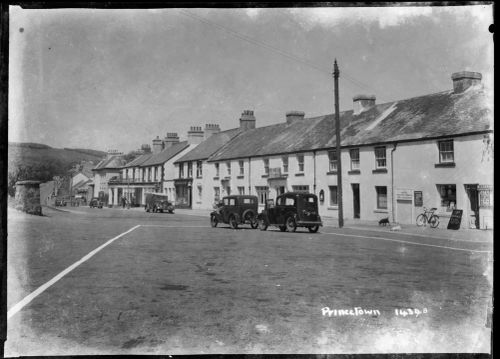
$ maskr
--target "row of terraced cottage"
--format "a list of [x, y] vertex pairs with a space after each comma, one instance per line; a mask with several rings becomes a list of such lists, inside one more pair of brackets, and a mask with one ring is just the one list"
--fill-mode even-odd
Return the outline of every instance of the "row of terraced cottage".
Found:
[[[453, 209], [463, 209], [462, 228], [493, 228], [493, 98], [481, 83], [482, 74], [474, 72], [459, 72], [452, 75], [453, 89], [428, 95], [377, 105], [374, 96], [358, 95], [353, 98], [353, 110], [340, 112], [341, 134], [341, 149], [344, 217], [376, 220], [387, 217], [392, 221], [402, 223], [415, 223], [416, 216], [423, 211], [423, 207], [436, 207], [445, 224]], [[298, 111], [287, 112], [285, 121], [269, 126], [257, 127], [253, 111], [245, 110], [239, 120], [239, 127], [222, 131], [216, 124], [207, 124], [205, 128], [193, 126], [187, 134], [187, 140], [181, 141], [176, 133], [168, 133], [164, 139], [157, 138], [152, 141], [152, 151], [124, 164], [119, 154], [113, 153], [95, 168], [95, 195], [106, 193], [110, 205], [119, 205], [122, 195], [139, 205], [144, 205], [146, 192], [164, 193], [179, 208], [210, 209], [216, 201], [229, 194], [251, 194], [259, 197], [259, 205], [263, 206], [266, 200], [288, 191], [309, 192], [318, 195], [320, 216], [337, 217], [337, 161], [334, 118], [332, 114], [311, 118]]]

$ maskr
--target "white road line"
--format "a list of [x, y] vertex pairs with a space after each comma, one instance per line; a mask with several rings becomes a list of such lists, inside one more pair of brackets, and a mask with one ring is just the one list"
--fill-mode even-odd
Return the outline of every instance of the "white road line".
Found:
[[381, 237], [366, 236], [358, 235], [345, 234], [335, 233], [321, 232], [321, 234], [328, 234], [341, 236], [352, 237], [372, 239], [376, 239], [380, 240], [396, 242], [415, 245], [433, 247], [453, 250], [480, 253], [491, 253], [491, 251], [486, 251], [467, 249], [458, 248], [443, 246], [428, 244], [423, 243], [419, 243], [408, 241], [393, 239]]
[[130, 229], [111, 239], [106, 242], [97, 248], [90, 252], [78, 261], [73, 264], [64, 270], [47, 282], [38, 288], [33, 292], [16, 304], [8, 311], [7, 315], [7, 319], [11, 318], [14, 315], [18, 312], [35, 298], [46, 290], [74, 269], [89, 259], [101, 250], [116, 240], [129, 233], [141, 226], [142, 225], [136, 225]]

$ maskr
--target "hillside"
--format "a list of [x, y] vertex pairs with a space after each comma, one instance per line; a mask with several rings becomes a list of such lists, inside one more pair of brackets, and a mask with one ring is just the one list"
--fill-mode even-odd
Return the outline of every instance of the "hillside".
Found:
[[96, 165], [106, 154], [105, 152], [87, 149], [72, 149], [66, 148], [62, 149], [54, 148], [46, 145], [34, 143], [9, 143], [8, 148], [8, 180], [9, 192], [10, 194], [14, 184], [17, 180], [25, 180], [30, 179], [44, 181], [51, 180], [53, 176], [65, 176], [72, 166], [83, 161], [93, 161]]

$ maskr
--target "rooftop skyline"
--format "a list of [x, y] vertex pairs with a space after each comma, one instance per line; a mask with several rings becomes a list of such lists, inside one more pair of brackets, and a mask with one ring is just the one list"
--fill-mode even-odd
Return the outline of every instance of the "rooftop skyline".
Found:
[[222, 130], [238, 127], [240, 114], [247, 109], [254, 111], [258, 127], [285, 122], [285, 112], [292, 110], [304, 111], [307, 118], [333, 113], [333, 59], [337, 58], [340, 70], [340, 110], [352, 110], [352, 97], [358, 94], [374, 94], [378, 104], [452, 89], [451, 73], [465, 70], [482, 72], [484, 85], [493, 88], [493, 39], [487, 28], [492, 22], [492, 5], [454, 7], [322, 8], [268, 9], [203, 9], [113, 10], [82, 9], [26, 10], [16, 7], [10, 7], [9, 110], [9, 141], [42, 143], [55, 147], [76, 147], [102, 150], [115, 149], [125, 152], [139, 148], [158, 136], [165, 137], [167, 132], [177, 132], [183, 141], [191, 125], [219, 124]]

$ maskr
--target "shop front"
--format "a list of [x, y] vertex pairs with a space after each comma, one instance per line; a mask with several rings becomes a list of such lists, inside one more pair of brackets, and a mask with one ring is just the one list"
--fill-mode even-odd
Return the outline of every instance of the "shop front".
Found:
[[192, 179], [175, 179], [174, 182], [175, 190], [176, 194], [175, 205], [178, 208], [192, 208]]

